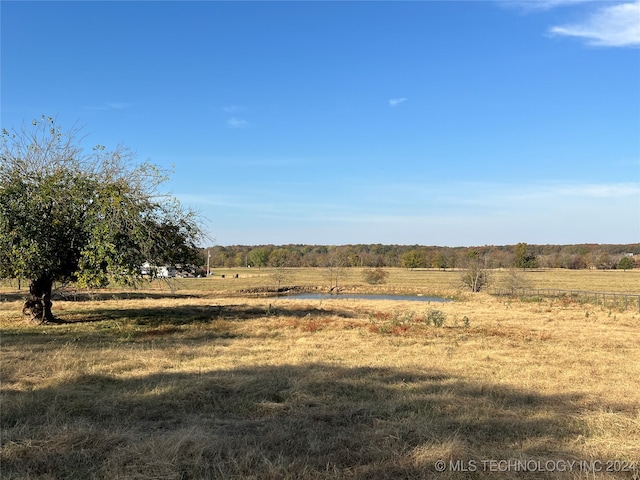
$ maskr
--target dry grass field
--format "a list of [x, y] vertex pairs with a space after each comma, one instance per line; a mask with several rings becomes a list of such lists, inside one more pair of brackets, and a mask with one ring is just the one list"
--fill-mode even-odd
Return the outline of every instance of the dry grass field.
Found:
[[[1, 378], [0, 415], [1, 430], [0, 475], [2, 479], [495, 479], [640, 479], [640, 315], [638, 309], [576, 301], [570, 298], [510, 298], [457, 291], [459, 272], [392, 270], [386, 286], [366, 287], [355, 270], [340, 282], [351, 291], [438, 294], [455, 299], [449, 303], [347, 299], [304, 300], [255, 294], [273, 283], [272, 271], [216, 271], [211, 279], [178, 279], [172, 286], [159, 282], [135, 292], [111, 290], [54, 302], [54, 312], [66, 323], [40, 326], [20, 315], [22, 293], [7, 285], [0, 292]], [[526, 273], [533, 287], [640, 293], [640, 272], [546, 271]], [[311, 288], [324, 285], [321, 270], [291, 271], [285, 284]]]

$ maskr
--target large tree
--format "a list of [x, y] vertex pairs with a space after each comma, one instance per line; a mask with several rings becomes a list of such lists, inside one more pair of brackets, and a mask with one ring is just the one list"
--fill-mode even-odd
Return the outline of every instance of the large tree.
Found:
[[514, 260], [514, 265], [516, 268], [520, 268], [524, 269], [529, 268], [537, 268], [537, 256], [533, 252], [530, 246], [523, 242], [516, 244], [514, 250], [515, 259]]
[[402, 267], [412, 270], [416, 268], [422, 268], [424, 265], [424, 261], [425, 259], [423, 253], [416, 249], [413, 249], [402, 254], [401, 261]]
[[0, 278], [21, 278], [30, 280], [30, 294], [22, 310], [43, 323], [56, 321], [51, 309], [51, 295], [54, 282], [75, 281], [81, 286], [101, 288], [113, 280], [128, 282], [139, 278], [141, 264], [146, 261], [158, 264], [188, 263], [196, 258], [196, 243], [201, 233], [196, 214], [182, 208], [174, 197], [160, 192], [159, 188], [167, 179], [166, 173], [150, 163], [136, 164], [129, 150], [121, 146], [111, 151], [99, 145], [87, 153], [81, 148], [78, 128], [63, 132], [52, 117], [43, 117], [21, 128], [9, 131], [3, 128], [0, 150]]

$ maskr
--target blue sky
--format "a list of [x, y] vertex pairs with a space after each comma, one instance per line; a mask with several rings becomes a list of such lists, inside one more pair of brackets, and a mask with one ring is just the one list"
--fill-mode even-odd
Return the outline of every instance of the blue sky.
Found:
[[43, 114], [56, 116], [62, 126], [84, 125], [84, 146], [125, 144], [135, 151], [138, 160], [175, 168], [167, 189], [203, 216], [211, 239], [205, 244], [334, 244], [366, 243], [444, 245], [610, 243], [640, 243], [640, 2], [636, 0], [587, 1], [575, 0], [483, 1], [167, 2], [1, 2], [1, 123], [4, 128], [18, 127]]

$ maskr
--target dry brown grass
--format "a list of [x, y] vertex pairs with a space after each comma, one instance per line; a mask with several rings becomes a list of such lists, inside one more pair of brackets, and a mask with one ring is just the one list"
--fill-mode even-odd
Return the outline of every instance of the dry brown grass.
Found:
[[[530, 287], [536, 289], [585, 290], [591, 291], [640, 294], [640, 270], [584, 270], [547, 269], [543, 270], [528, 270], [522, 273]], [[368, 291], [380, 291], [402, 293], [448, 292], [460, 288], [460, 270], [446, 270], [422, 269], [410, 270], [398, 268], [383, 269], [390, 273], [386, 284], [378, 286], [366, 285], [362, 278], [362, 268], [350, 268], [345, 270], [339, 282], [341, 287], [356, 290], [364, 288]], [[179, 290], [218, 292], [234, 292], [240, 289], [263, 288], [267, 286], [275, 288], [277, 282], [273, 278], [274, 270], [269, 268], [257, 269], [213, 269], [211, 278], [201, 279], [178, 279], [173, 282]], [[328, 290], [329, 281], [326, 277], [326, 270], [322, 268], [310, 268], [306, 269], [290, 269], [283, 285], [297, 285]], [[492, 286], [500, 287], [508, 274], [506, 270], [494, 270], [492, 274]], [[153, 287], [158, 290], [169, 290], [166, 282], [155, 282]], [[239, 278], [232, 278], [237, 274]]]
[[[19, 316], [20, 302], [9, 293], [0, 304], [2, 342], [0, 416], [2, 431], [0, 465], [1, 478], [156, 479], [219, 478], [249, 479], [408, 478], [460, 479], [467, 478], [637, 478], [636, 472], [586, 472], [577, 467], [567, 472], [494, 471], [481, 460], [600, 461], [593, 466], [619, 468], [640, 458], [640, 313], [558, 299], [527, 301], [457, 293], [459, 301], [448, 303], [394, 302], [338, 299], [307, 301], [283, 298], [254, 298], [201, 291], [171, 295], [157, 290], [133, 294], [113, 292], [92, 300], [56, 303], [54, 307], [67, 324], [37, 327]], [[452, 287], [444, 282], [415, 285], [406, 280], [388, 286], [398, 290], [443, 291]], [[437, 460], [474, 466], [476, 472], [435, 471]], [[434, 309], [447, 315], [443, 328], [427, 322]]]

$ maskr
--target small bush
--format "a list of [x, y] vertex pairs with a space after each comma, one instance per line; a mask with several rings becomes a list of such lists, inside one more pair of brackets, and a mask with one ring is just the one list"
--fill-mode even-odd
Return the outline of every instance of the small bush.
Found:
[[369, 322], [369, 330], [374, 333], [398, 335], [402, 335], [408, 332], [416, 321], [416, 317], [415, 312], [409, 310], [405, 311], [398, 310], [393, 312], [369, 312], [368, 316]]
[[405, 324], [412, 323], [414, 320], [415, 316], [415, 312], [411, 311], [407, 311], [401, 312], [399, 311], [394, 314], [393, 319], [393, 323], [396, 324]]
[[440, 310], [431, 310], [427, 315], [427, 323], [432, 323], [436, 327], [443, 327], [446, 320], [446, 313]]
[[385, 284], [390, 273], [380, 268], [376, 268], [374, 269], [367, 269], [362, 272], [363, 279], [366, 283], [374, 285], [379, 284]]

